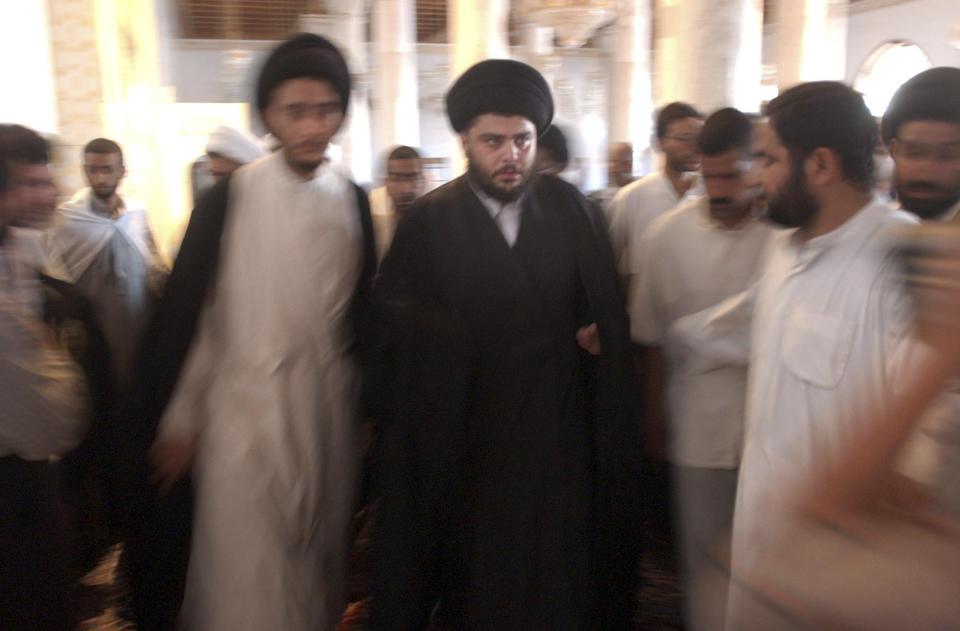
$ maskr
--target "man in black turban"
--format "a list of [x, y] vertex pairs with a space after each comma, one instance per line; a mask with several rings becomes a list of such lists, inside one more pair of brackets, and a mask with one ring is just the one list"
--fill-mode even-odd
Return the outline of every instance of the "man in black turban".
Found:
[[381, 496], [374, 528], [372, 630], [425, 630], [433, 616], [440, 627], [453, 630], [544, 629], [555, 631], [630, 629], [638, 570], [639, 524], [637, 405], [628, 327], [611, 251], [602, 221], [574, 187], [555, 177], [533, 172], [538, 139], [552, 121], [553, 101], [545, 81], [535, 69], [513, 60], [488, 60], [471, 67], [450, 87], [446, 108], [469, 162], [467, 173], [416, 201], [399, 227], [373, 293], [392, 333], [393, 382], [397, 394], [394, 412], [384, 423], [379, 475]]
[[268, 130], [282, 143], [279, 152], [241, 167], [219, 182], [196, 206], [146, 340], [129, 410], [131, 444], [117, 451], [141, 456], [131, 464], [135, 488], [126, 546], [139, 629], [189, 628], [207, 631], [332, 630], [342, 614], [348, 528], [353, 508], [355, 353], [364, 338], [364, 310], [376, 265], [368, 197], [325, 160], [326, 148], [344, 119], [350, 90], [349, 72], [342, 56], [326, 39], [304, 33], [277, 47], [263, 66], [257, 90], [257, 105]]
[[960, 67], [937, 67], [918, 74], [903, 84], [894, 95], [882, 120], [882, 133], [895, 164], [894, 183], [895, 192], [904, 209], [924, 219], [954, 220], [960, 210]]

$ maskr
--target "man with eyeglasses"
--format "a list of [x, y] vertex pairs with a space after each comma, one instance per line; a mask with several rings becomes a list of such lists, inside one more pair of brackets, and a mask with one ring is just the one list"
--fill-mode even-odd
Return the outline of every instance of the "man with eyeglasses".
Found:
[[636, 274], [641, 256], [637, 244], [648, 226], [656, 218], [679, 204], [704, 194], [703, 185], [697, 173], [700, 167], [700, 156], [697, 144], [703, 121], [702, 115], [690, 105], [682, 102], [673, 102], [663, 107], [657, 114], [656, 125], [657, 142], [664, 155], [664, 168], [622, 188], [610, 203], [607, 214], [610, 219], [610, 235], [615, 257], [620, 263], [620, 272], [628, 276]]
[[[937, 67], [916, 75], [901, 86], [895, 94], [882, 120], [882, 133], [895, 164], [894, 179], [896, 196], [903, 209], [916, 215], [931, 227], [936, 223], [957, 224], [960, 213], [960, 69], [953, 67]], [[955, 515], [960, 516], [960, 390], [960, 379], [954, 377], [928, 411], [910, 447], [905, 467], [907, 473], [927, 486], [935, 497]]]
[[408, 146], [396, 146], [389, 152], [386, 162], [386, 177], [384, 187], [372, 190], [369, 196], [376, 234], [378, 260], [382, 260], [388, 250], [398, 223], [402, 219], [413, 204], [424, 193], [424, 177], [421, 157], [417, 150]]
[[138, 629], [177, 628], [209, 630], [332, 630], [341, 616], [357, 451], [354, 437], [357, 345], [364, 339], [360, 322], [376, 264], [367, 196], [327, 160], [329, 144], [344, 120], [352, 87], [344, 57], [327, 39], [303, 33], [284, 42], [268, 56], [259, 77], [256, 102], [267, 128], [283, 145], [276, 153], [241, 167], [218, 183], [195, 209], [147, 339], [136, 398], [139, 423], [133, 437], [142, 459], [143, 494], [133, 506], [128, 557]]

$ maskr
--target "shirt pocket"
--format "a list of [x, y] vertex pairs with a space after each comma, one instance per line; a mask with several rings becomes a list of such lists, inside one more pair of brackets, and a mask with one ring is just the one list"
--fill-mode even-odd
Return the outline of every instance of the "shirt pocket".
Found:
[[851, 321], [801, 308], [795, 308], [787, 318], [784, 336], [784, 362], [789, 371], [800, 379], [816, 387], [831, 389], [837, 387], [846, 369], [853, 341], [855, 326]]

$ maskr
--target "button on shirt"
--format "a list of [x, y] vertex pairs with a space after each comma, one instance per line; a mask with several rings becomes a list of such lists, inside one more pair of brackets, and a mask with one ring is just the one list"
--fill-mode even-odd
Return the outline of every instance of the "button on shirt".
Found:
[[640, 243], [643, 261], [639, 274], [632, 276], [629, 292], [632, 338], [639, 344], [662, 346], [667, 364], [667, 402], [670, 419], [670, 459], [674, 464], [691, 467], [734, 468], [739, 464], [744, 420], [747, 368], [742, 362], [722, 365], [703, 373], [687, 373], [684, 348], [667, 344], [666, 333], [671, 323], [683, 316], [703, 310], [745, 290], [759, 271], [762, 254], [774, 230], [768, 223], [750, 218], [737, 229], [727, 229], [710, 220], [708, 198], [702, 197], [687, 202], [656, 219], [649, 227]]

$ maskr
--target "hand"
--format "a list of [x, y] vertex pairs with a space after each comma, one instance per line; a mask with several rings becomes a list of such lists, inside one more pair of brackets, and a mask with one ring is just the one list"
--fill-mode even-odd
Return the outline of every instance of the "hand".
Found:
[[159, 485], [162, 493], [166, 493], [191, 467], [196, 454], [197, 442], [195, 435], [184, 438], [159, 438], [153, 443], [147, 455], [155, 468], [151, 479]]
[[576, 335], [577, 341], [581, 348], [595, 356], [600, 354], [600, 346], [597, 323], [593, 323], [578, 330]]

